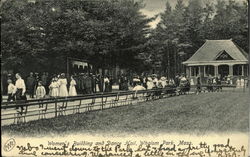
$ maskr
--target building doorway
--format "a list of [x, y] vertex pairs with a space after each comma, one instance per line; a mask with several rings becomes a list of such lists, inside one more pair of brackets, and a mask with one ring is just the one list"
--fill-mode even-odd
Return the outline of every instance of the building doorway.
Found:
[[218, 66], [218, 73], [220, 74], [222, 78], [229, 75], [229, 66], [227, 65], [222, 65]]

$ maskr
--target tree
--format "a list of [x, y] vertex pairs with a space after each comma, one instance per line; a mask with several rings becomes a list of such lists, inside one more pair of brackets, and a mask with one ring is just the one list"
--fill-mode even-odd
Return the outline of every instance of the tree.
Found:
[[[205, 41], [205, 39], [215, 40], [216, 39], [228, 39], [232, 38], [237, 44], [245, 50], [248, 51], [248, 40], [247, 31], [248, 27], [247, 12], [247, 3], [241, 4], [238, 3], [233, 0], [229, 0], [228, 2], [221, 0], [214, 4], [208, 1], [206, 3], [202, 4], [200, 0], [190, 0], [187, 6], [184, 5], [182, 0], [178, 0], [176, 5], [173, 9], [167, 1], [165, 11], [161, 15], [161, 20], [151, 35], [150, 44], [152, 48], [148, 51], [146, 56], [151, 58], [150, 63], [161, 61], [161, 70], [168, 72], [168, 77], [172, 77], [179, 73], [184, 72], [181, 62], [192, 56]], [[157, 57], [152, 57], [153, 56], [159, 56]]]
[[66, 58], [71, 57], [87, 59], [96, 67], [112, 67], [119, 65], [127, 68], [131, 68], [139, 62], [135, 57], [147, 40], [146, 36], [149, 32], [149, 28], [148, 24], [152, 19], [147, 18], [139, 11], [143, 6], [141, 2], [135, 2], [132, 0], [103, 0], [93, 1], [71, 0], [56, 0], [46, 1], [40, 0], [30, 1], [22, 0], [18, 1], [12, 0], [2, 2], [1, 9], [2, 25], [1, 42], [1, 47], [3, 55], [4, 68], [14, 69], [17, 71], [23, 70], [27, 72], [30, 71], [39, 71], [44, 70], [52, 72], [62, 72], [66, 70]]

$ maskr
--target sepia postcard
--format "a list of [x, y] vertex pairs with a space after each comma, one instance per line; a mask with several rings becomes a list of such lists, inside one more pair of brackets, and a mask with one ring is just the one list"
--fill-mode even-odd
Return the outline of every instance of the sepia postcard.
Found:
[[249, 79], [249, 20], [249, 0], [2, 0], [0, 4], [1, 28], [1, 156], [12, 157], [42, 157], [46, 156], [55, 157], [62, 156], [69, 157], [73, 156], [92, 157], [249, 157], [250, 140], [249, 135], [250, 118]]

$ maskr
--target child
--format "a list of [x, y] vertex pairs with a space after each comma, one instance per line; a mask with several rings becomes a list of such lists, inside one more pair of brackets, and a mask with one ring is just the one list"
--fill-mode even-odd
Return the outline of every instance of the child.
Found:
[[50, 91], [50, 96], [53, 97], [58, 97], [59, 95], [59, 85], [57, 81], [57, 78], [53, 78], [51, 83], [49, 87]]
[[11, 101], [15, 101], [14, 92], [15, 94], [15, 87], [13, 83], [12, 84], [12, 80], [9, 79], [7, 82], [8, 82], [8, 97], [7, 101], [10, 102]]
[[45, 86], [43, 86], [41, 81], [39, 81], [38, 84], [38, 86], [36, 90], [36, 98], [40, 99], [45, 97], [46, 93], [46, 91], [44, 87]]

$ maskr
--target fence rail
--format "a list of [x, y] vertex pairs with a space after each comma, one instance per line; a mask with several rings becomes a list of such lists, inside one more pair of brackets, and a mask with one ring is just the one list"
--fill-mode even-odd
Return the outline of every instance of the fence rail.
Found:
[[[144, 90], [138, 91], [122, 91], [106, 93], [98, 93], [94, 94], [82, 95], [71, 97], [50, 98], [42, 99], [31, 100], [14, 102], [9, 102], [11, 103], [6, 102], [1, 104], [1, 120], [4, 121], [14, 119], [14, 123], [26, 122], [26, 117], [30, 117], [39, 116], [38, 119], [46, 118], [46, 115], [50, 115], [51, 118], [61, 116], [59, 115], [74, 114], [84, 112], [88, 112], [96, 110], [100, 110], [127, 105], [132, 105], [135, 101], [136, 103], [140, 102], [158, 99], [171, 95], [176, 95], [180, 91], [184, 89], [190, 87], [169, 87], [161, 89]], [[237, 86], [227, 85], [203, 85], [200, 87], [211, 87], [215, 88], [220, 87], [224, 88], [225, 87], [234, 88]], [[197, 86], [193, 86], [192, 88]]]

